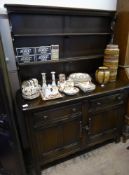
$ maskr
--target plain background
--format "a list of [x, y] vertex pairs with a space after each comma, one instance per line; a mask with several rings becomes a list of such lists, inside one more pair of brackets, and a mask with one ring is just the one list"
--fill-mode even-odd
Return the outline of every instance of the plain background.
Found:
[[94, 9], [111, 10], [116, 10], [117, 0], [19, 0], [21, 1], [17, 0], [0, 0], [0, 13], [6, 13], [6, 10], [4, 8], [4, 4], [23, 4], [38, 5], [53, 6], [70, 7], [81, 8]]

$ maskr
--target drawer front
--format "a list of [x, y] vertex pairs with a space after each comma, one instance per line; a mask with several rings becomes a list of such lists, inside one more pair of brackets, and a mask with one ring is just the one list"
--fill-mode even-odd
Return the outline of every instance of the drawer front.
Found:
[[99, 97], [95, 99], [90, 100], [89, 103], [89, 112], [93, 112], [105, 109], [106, 108], [110, 108], [116, 105], [119, 105], [124, 103], [124, 94], [120, 93], [116, 93], [118, 94], [108, 95], [106, 95], [102, 97]]
[[57, 124], [55, 123], [62, 122], [66, 122], [64, 121], [69, 120], [75, 118], [79, 116], [81, 116], [82, 112], [81, 108], [81, 104], [79, 103], [75, 104], [62, 107], [55, 108], [55, 109], [40, 111], [41, 112], [36, 112], [34, 113], [32, 118], [33, 126], [34, 128], [43, 127], [43, 126], [48, 127], [50, 125]]

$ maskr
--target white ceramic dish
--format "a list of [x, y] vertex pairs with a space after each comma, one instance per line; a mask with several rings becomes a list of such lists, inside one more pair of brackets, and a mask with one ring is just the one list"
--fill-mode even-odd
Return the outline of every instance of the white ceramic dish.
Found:
[[42, 100], [47, 101], [48, 100], [52, 100], [60, 98], [61, 98], [65, 95], [63, 95], [58, 92], [59, 93], [54, 95], [50, 95], [47, 97], [46, 98], [41, 90], [40, 92]]
[[91, 81], [91, 78], [89, 74], [85, 73], [73, 73], [69, 75], [69, 79], [73, 80], [75, 84], [79, 83], [80, 82], [84, 82]]
[[40, 96], [40, 93], [38, 92], [32, 95], [26, 96], [28, 95], [22, 94], [22, 96], [23, 98], [29, 100], [35, 99], [36, 98]]
[[83, 83], [78, 83], [77, 86], [78, 87], [84, 92], [89, 92], [95, 90], [96, 87], [95, 84], [94, 84], [91, 82], [81, 82]]
[[64, 88], [63, 92], [67, 95], [74, 95], [78, 93], [79, 91], [80, 90], [76, 87], [67, 87], [65, 88]]
[[38, 84], [38, 80], [36, 79], [29, 79], [31, 80], [24, 81], [21, 86], [22, 94], [23, 98], [26, 99], [31, 99], [29, 100], [39, 97], [40, 94], [39, 90], [40, 92], [41, 86]]

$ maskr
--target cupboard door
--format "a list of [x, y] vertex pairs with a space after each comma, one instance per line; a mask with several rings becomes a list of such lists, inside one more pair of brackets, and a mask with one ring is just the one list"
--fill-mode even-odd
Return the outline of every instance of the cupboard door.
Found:
[[81, 123], [79, 115], [77, 118], [71, 120], [60, 122], [52, 126], [47, 128], [47, 126], [39, 130], [35, 130], [34, 132], [34, 136], [35, 142], [37, 146], [36, 147], [37, 151], [36, 151], [41, 162], [42, 160], [44, 165], [44, 163], [46, 163], [51, 162], [49, 161], [55, 160], [71, 153], [73, 153], [79, 149], [80, 149], [81, 137]]
[[120, 133], [122, 129], [123, 120], [124, 112], [123, 114], [123, 109], [122, 105], [120, 106], [119, 106], [112, 108], [109, 109], [109, 108], [105, 110], [100, 112], [92, 113], [89, 116], [89, 138], [92, 140], [97, 140], [99, 138], [104, 140], [108, 140], [106, 139], [115, 137], [120, 134]]

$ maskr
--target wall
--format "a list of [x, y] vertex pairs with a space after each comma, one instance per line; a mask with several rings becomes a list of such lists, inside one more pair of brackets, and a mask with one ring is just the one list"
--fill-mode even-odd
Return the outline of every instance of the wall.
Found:
[[117, 9], [119, 13], [122, 12], [129, 12], [129, 0], [118, 0]]
[[116, 10], [116, 8], [117, 0], [79, 0], [81, 1], [77, 0], [52, 0], [54, 1], [50, 0], [23, 0], [17, 1], [19, 0], [0, 0], [0, 13], [5, 13], [6, 10], [4, 9], [3, 5], [6, 3], [22, 4], [26, 4], [39, 5], [56, 6], [72, 7], [79, 8], [98, 9], [109, 10]]

